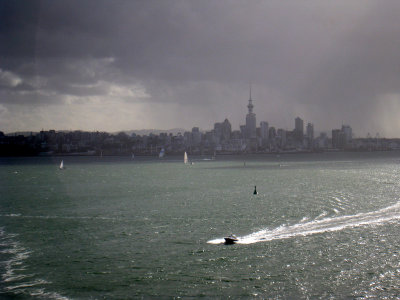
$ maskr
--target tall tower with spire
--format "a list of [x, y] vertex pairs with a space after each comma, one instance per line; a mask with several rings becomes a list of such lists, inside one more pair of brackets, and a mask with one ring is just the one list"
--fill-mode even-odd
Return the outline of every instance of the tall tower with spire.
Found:
[[251, 90], [251, 84], [250, 87], [250, 93], [249, 102], [247, 106], [248, 108], [248, 113], [246, 116], [246, 138], [256, 138], [256, 116], [254, 112], [253, 114], [253, 109], [254, 107], [252, 103]]

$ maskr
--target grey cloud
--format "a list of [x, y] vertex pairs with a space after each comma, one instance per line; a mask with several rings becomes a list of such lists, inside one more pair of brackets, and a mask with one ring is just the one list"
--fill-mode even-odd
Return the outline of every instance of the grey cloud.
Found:
[[3, 1], [0, 1], [0, 57], [9, 57], [13, 56], [24, 57], [34, 57], [35, 55], [36, 40], [35, 39], [40, 7], [40, 2], [35, 0], [31, 1]]
[[6, 71], [0, 72], [0, 87], [2, 82], [9, 85], [8, 89], [3, 89], [3, 93], [10, 92], [9, 96], [0, 98], [0, 102], [4, 103], [9, 102], [23, 104], [60, 103], [64, 102], [64, 96], [68, 95], [73, 96], [89, 96], [104, 95], [107, 90], [101, 82], [118, 81], [118, 76], [116, 79], [114, 70], [111, 66], [114, 60], [110, 58], [70, 59], [51, 59], [41, 58], [29, 63], [26, 62], [16, 68], [14, 72]]
[[[400, 93], [400, 52], [396, 51], [400, 48], [400, 22], [397, 18], [394, 7], [400, 8], [398, 3], [386, 6], [376, 5], [367, 10], [361, 19], [356, 21], [348, 32], [335, 41], [336, 45], [330, 49], [327, 56], [318, 67], [307, 73], [307, 80], [297, 89], [298, 101], [310, 107], [315, 107], [319, 115], [324, 115], [328, 119], [334, 119], [348, 123], [352, 123], [362, 132], [364, 127], [373, 120], [379, 126], [377, 106], [386, 106], [385, 102], [381, 98], [385, 93]], [[379, 127], [375, 130], [386, 130]]]
[[11, 88], [15, 87], [20, 84], [21, 84], [22, 81], [20, 77], [19, 77], [15, 74], [11, 72], [0, 69], [0, 87], [7, 87]]
[[[25, 105], [65, 102], [65, 96], [80, 97], [82, 101], [92, 96], [115, 97], [151, 105], [155, 103], [181, 105], [183, 109], [205, 113], [200, 126], [211, 126], [215, 119], [228, 117], [237, 126], [244, 118], [248, 83], [252, 82], [259, 98], [255, 100], [257, 117], [277, 122], [276, 126], [291, 127], [293, 117], [298, 114], [305, 119], [315, 123], [316, 128], [327, 129], [347, 121], [361, 132], [368, 119], [379, 118], [377, 104], [385, 106], [382, 95], [399, 93], [400, 26], [397, 14], [400, 4], [395, 1], [385, 1], [384, 5], [373, 1], [250, 1], [187, 1], [181, 0], [151, 1], [64, 1], [35, 0], [31, 1], [0, 1], [0, 67], [4, 75], [0, 79], [0, 103], [18, 103]], [[16, 85], [10, 84], [10, 77], [9, 73], [22, 81]]]

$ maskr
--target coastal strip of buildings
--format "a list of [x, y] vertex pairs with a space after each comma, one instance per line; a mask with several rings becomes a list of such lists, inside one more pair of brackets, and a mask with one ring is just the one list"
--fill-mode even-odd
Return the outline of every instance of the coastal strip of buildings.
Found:
[[348, 125], [343, 125], [338, 129], [333, 129], [329, 138], [325, 131], [314, 137], [314, 126], [311, 122], [304, 126], [304, 121], [299, 117], [295, 118], [293, 130], [277, 129], [266, 121], [261, 121], [258, 128], [250, 89], [250, 95], [247, 106], [248, 110], [245, 120], [245, 124], [240, 126], [239, 130], [233, 130], [228, 118], [221, 122], [215, 123], [212, 130], [203, 132], [197, 127], [193, 127], [191, 131], [174, 134], [168, 133], [141, 135], [134, 134], [129, 135], [124, 132], [116, 134], [101, 132], [69, 131], [71, 132], [50, 130], [37, 133], [13, 134], [5, 134], [0, 131], [0, 156], [38, 155], [132, 155], [157, 155], [163, 148], [166, 154], [180, 154], [184, 151], [197, 155], [261, 153], [283, 153], [337, 151], [364, 151], [393, 150], [400, 149], [400, 139], [385, 139], [378, 136], [353, 139], [352, 128]]

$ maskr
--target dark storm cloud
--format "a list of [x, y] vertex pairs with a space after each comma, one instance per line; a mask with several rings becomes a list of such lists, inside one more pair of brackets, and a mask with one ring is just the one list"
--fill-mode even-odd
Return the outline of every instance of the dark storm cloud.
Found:
[[106, 22], [108, 18], [118, 6], [107, 4], [102, 1], [82, 3], [78, 1], [0, 1], [0, 67], [3, 71], [18, 77], [21, 81], [18, 85], [10, 86], [3, 86], [3, 95], [0, 102], [37, 104], [44, 103], [56, 103], [62, 101], [62, 95], [90, 96], [104, 94], [104, 90], [96, 84], [101, 80], [108, 80], [106, 65], [110, 66], [106, 53], [110, 53], [108, 45], [114, 45], [109, 39], [113, 25]]
[[[385, 95], [399, 95], [400, 51], [400, 22], [397, 16], [400, 6], [396, 0], [379, 3], [372, 1], [191, 1], [168, 0], [164, 1], [65, 1], [34, 0], [30, 1], [0, 1], [0, 103], [15, 103], [30, 105], [46, 103], [62, 103], [71, 98], [84, 100], [94, 96], [117, 97], [132, 102], [177, 104], [198, 109], [199, 114], [214, 111], [204, 119], [204, 125], [232, 115], [236, 127], [244, 118], [248, 83], [253, 82], [256, 110], [259, 120], [271, 118], [270, 122], [278, 122], [277, 115], [290, 120], [297, 115], [315, 123], [317, 128], [328, 129], [347, 121], [356, 128], [363, 128], [366, 118], [375, 119], [378, 106], [384, 107]], [[144, 98], [145, 92], [138, 92], [141, 86], [150, 96]], [[293, 126], [291, 122], [275, 126]]]
[[108, 39], [112, 32], [113, 26], [108, 17], [114, 15], [114, 10], [118, 8], [118, 3], [113, 3], [102, 1], [49, 1], [34, 0], [30, 1], [0, 1], [0, 15], [1, 19], [0, 26], [0, 55], [4, 57], [17, 57], [21, 59], [47, 57], [57, 57], [64, 58], [103, 55], [108, 49]]
[[[16, 20], [28, 17], [25, 26], [18, 26], [12, 18], [4, 25], [4, 31], [1, 37], [2, 45], [6, 45], [0, 53], [8, 57], [57, 58], [116, 57], [118, 66], [129, 74], [143, 77], [173, 80], [240, 80], [272, 74], [269, 79], [272, 80], [280, 75], [287, 66], [286, 59], [291, 53], [283, 48], [297, 45], [287, 39], [292, 37], [290, 31], [293, 26], [290, 6], [277, 9], [271, 3], [255, 2], [248, 5], [237, 1], [214, 2], [162, 1], [114, 2], [92, 1], [40, 1], [35, 3], [28, 14], [18, 5], [2, 9], [4, 15], [22, 15]], [[30, 47], [24, 47], [23, 42], [30, 40]], [[271, 42], [276, 38], [278, 44]], [[15, 43], [6, 43], [14, 39]], [[285, 38], [280, 38], [281, 33]]]
[[10, 1], [2, 0], [0, 4], [0, 54], [2, 58], [14, 56], [24, 56], [35, 57], [35, 37], [39, 15], [40, 5], [39, 1]]

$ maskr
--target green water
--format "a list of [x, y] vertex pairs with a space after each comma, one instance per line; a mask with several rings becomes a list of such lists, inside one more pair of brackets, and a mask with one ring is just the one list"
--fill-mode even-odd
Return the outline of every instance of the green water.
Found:
[[[348, 154], [334, 153], [329, 154], [237, 157], [223, 157], [211, 162], [196, 157], [194, 165], [184, 165], [181, 158], [152, 159], [64, 157], [65, 170], [58, 169], [61, 158], [4, 158], [0, 160], [0, 272], [1, 276], [0, 297], [51, 299], [116, 299], [168, 297], [320, 298], [400, 298], [399, 222], [400, 218], [400, 153]], [[223, 245], [223, 237], [231, 233], [239, 236], [239, 243], [231, 246]], [[259, 194], [252, 194], [255, 184]]]

